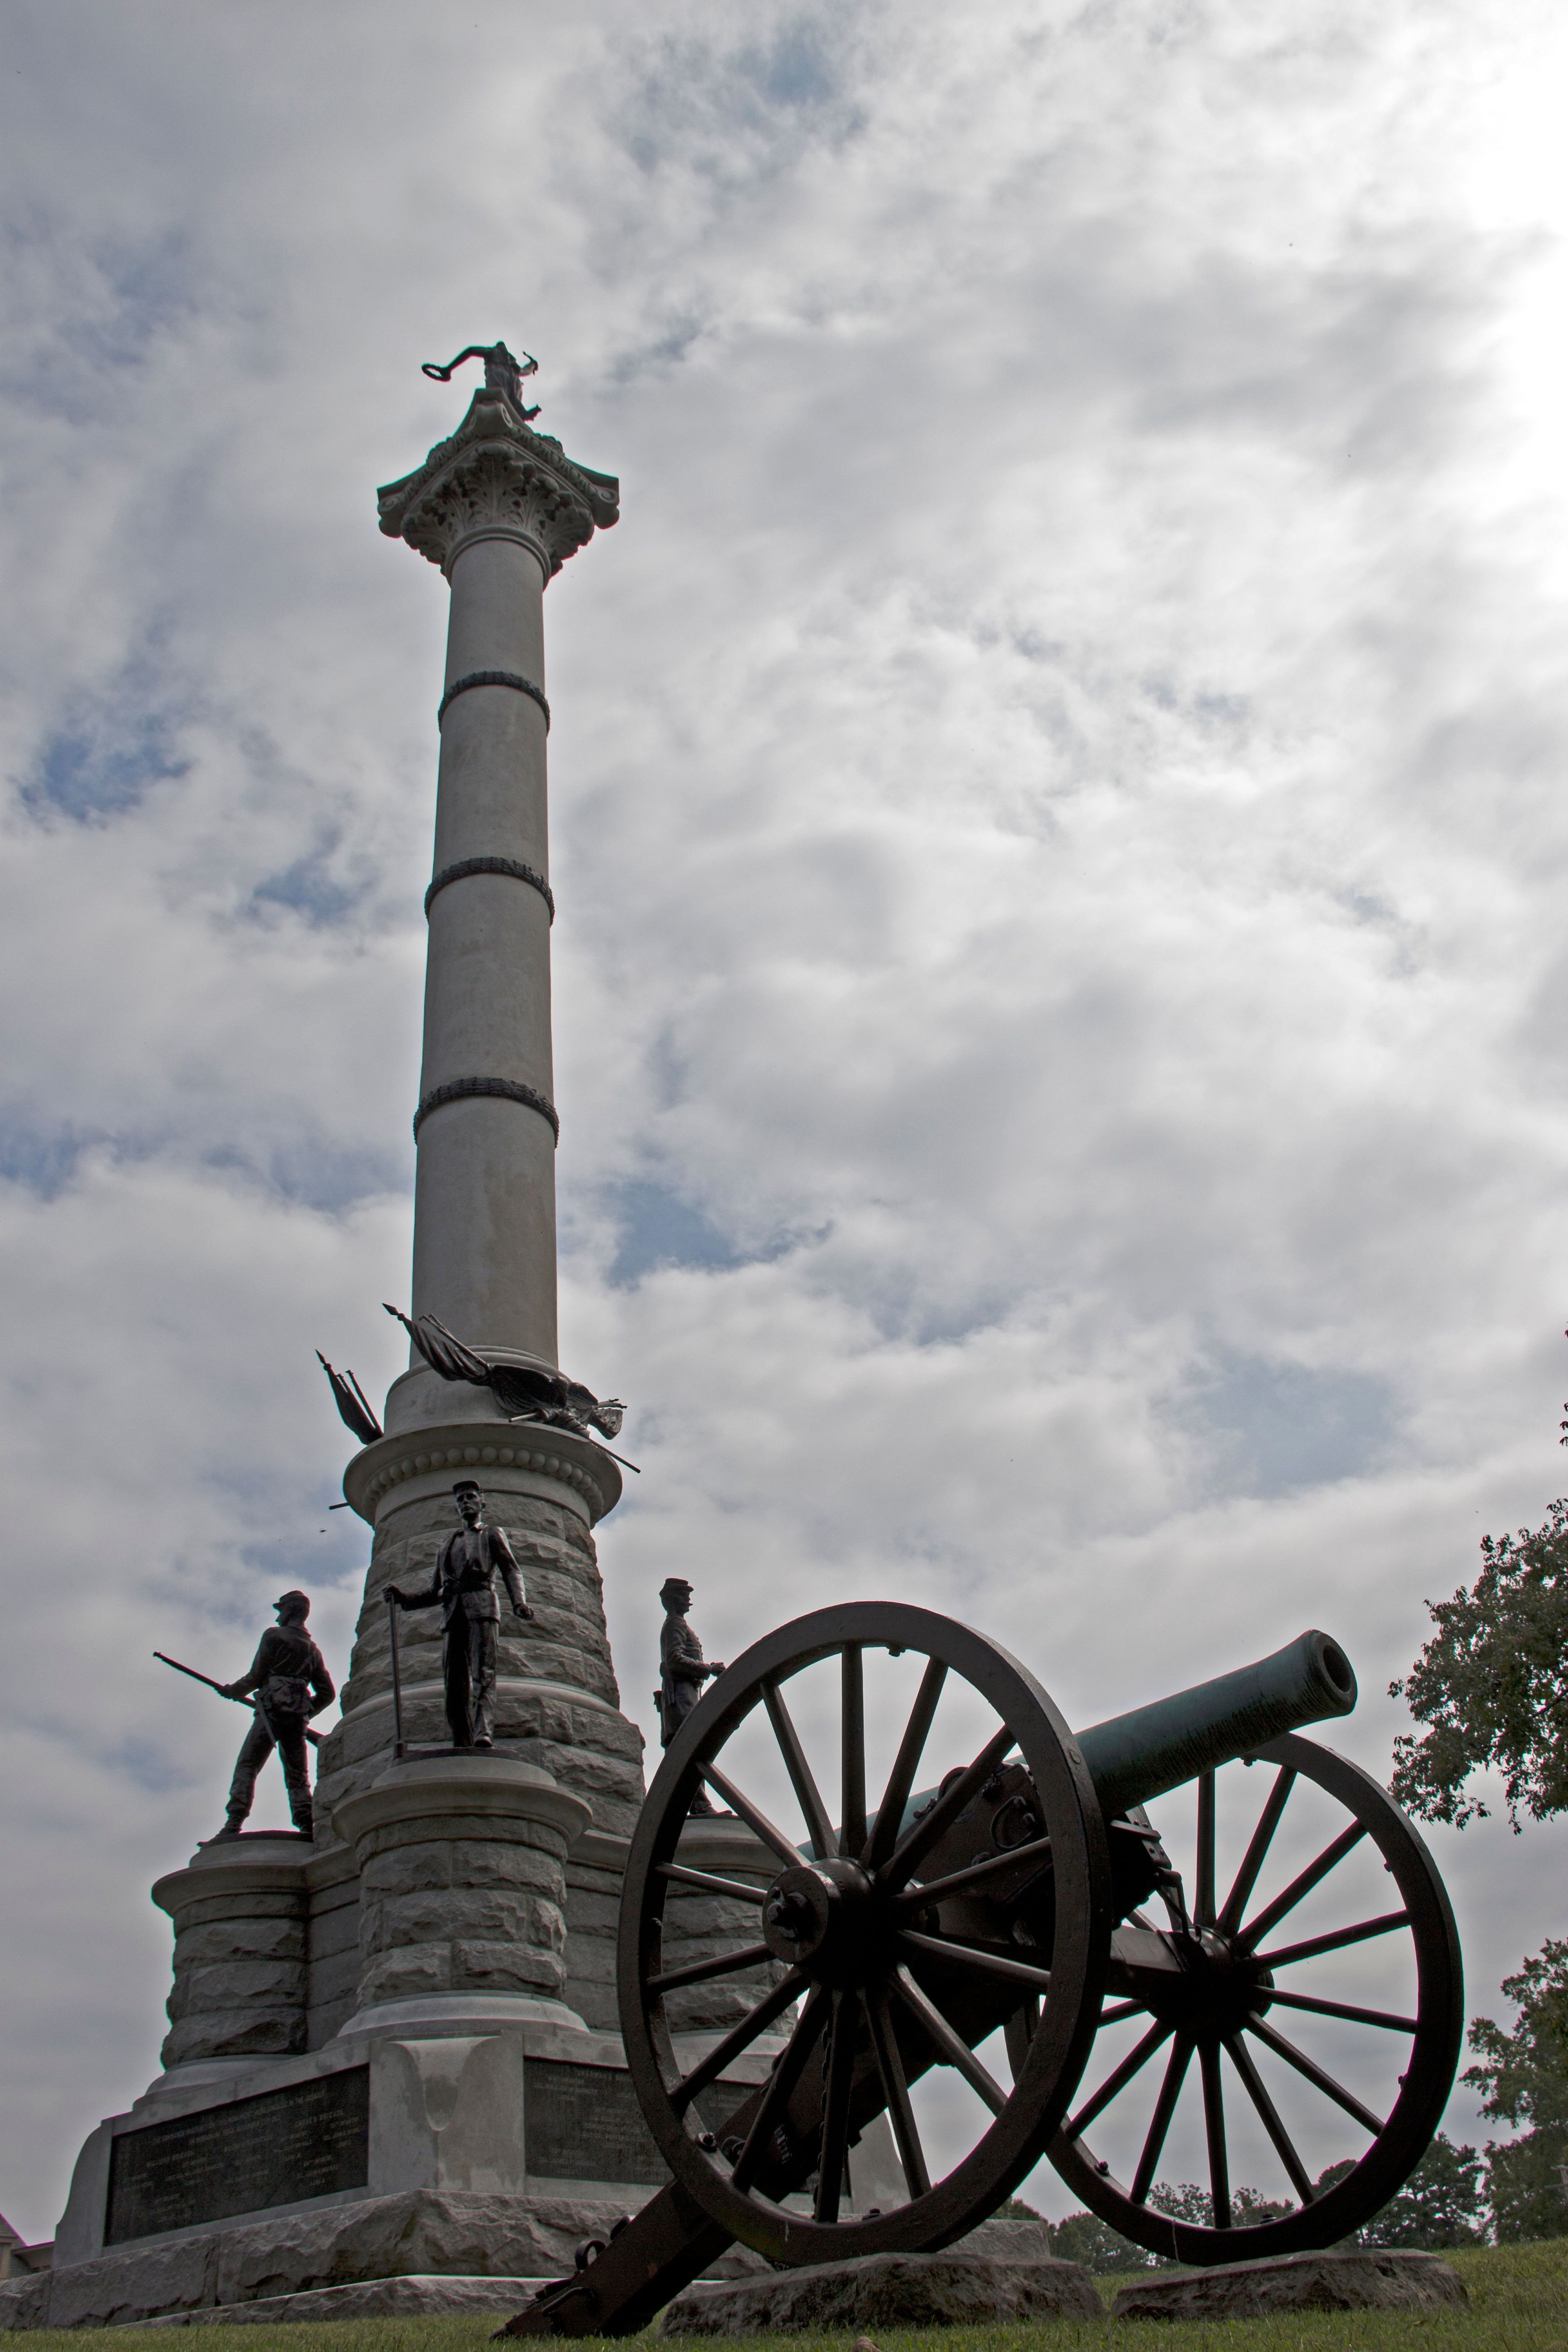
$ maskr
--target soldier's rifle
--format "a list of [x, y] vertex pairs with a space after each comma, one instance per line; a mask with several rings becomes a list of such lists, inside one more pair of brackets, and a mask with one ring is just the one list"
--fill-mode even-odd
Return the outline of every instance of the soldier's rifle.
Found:
[[[248, 1698], [239, 1697], [217, 1681], [155, 1650], [153, 1654], [158, 1661], [201, 1683], [232, 1703], [243, 1705], [267, 1723], [267, 1718], [258, 1703]], [[322, 1736], [307, 1727], [304, 1735], [307, 1741], [319, 1748], [323, 1745]], [[273, 1727], [268, 1723], [268, 1731]]]

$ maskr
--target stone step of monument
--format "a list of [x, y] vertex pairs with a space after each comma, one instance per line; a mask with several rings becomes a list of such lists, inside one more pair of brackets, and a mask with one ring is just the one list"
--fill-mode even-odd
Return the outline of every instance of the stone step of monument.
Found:
[[509, 2316], [530, 2303], [546, 2284], [545, 2280], [424, 2274], [387, 2278], [313, 2290], [242, 2304], [213, 2306], [128, 2323], [122, 2333], [171, 2326], [295, 2323], [430, 2315]]
[[1333, 2249], [1150, 2277], [1118, 2292], [1113, 2306], [1113, 2318], [1176, 2321], [1254, 2317], [1291, 2311], [1390, 2308], [1425, 2310], [1468, 2301], [1468, 2292], [1458, 2273], [1436, 2252], [1384, 2249]]

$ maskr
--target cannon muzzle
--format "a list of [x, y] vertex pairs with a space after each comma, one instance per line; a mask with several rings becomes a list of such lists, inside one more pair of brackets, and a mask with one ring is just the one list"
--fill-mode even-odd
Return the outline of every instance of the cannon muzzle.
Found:
[[1301, 1727], [1350, 1713], [1357, 1703], [1357, 1680], [1342, 1648], [1321, 1632], [1310, 1631], [1260, 1661], [1080, 1731], [1076, 1737], [1107, 1818], [1113, 1819]]

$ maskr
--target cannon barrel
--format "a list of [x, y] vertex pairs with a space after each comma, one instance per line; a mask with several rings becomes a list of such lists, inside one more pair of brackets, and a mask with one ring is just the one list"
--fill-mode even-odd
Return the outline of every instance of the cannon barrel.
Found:
[[1076, 1738], [1108, 1820], [1117, 1817], [1303, 1726], [1351, 1713], [1358, 1699], [1355, 1675], [1342, 1647], [1320, 1631], [1308, 1631], [1267, 1658], [1079, 1732]]

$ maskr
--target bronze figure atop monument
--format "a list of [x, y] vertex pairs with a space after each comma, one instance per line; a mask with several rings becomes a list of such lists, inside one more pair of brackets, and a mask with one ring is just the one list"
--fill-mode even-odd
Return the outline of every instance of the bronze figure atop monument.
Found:
[[484, 1521], [484, 1495], [476, 1481], [461, 1479], [452, 1489], [463, 1524], [443, 1544], [429, 1588], [410, 1595], [388, 1584], [385, 1598], [403, 1610], [438, 1606], [443, 1610], [443, 1673], [447, 1717], [455, 1748], [492, 1747], [491, 1721], [497, 1675], [500, 1611], [496, 1584], [498, 1571], [505, 1583], [514, 1616], [531, 1621], [535, 1613], [527, 1602], [520, 1570], [504, 1530]]
[[283, 1594], [275, 1604], [279, 1623], [264, 1632], [247, 1674], [221, 1688], [225, 1696], [239, 1700], [254, 1696], [255, 1720], [239, 1751], [228, 1796], [224, 1824], [212, 1843], [238, 1837], [252, 1807], [258, 1774], [276, 1746], [282, 1767], [292, 1823], [300, 1835], [313, 1837], [313, 1807], [306, 1755], [307, 1727], [310, 1717], [323, 1710], [337, 1695], [321, 1652], [304, 1627], [311, 1603], [305, 1593], [295, 1589]]

